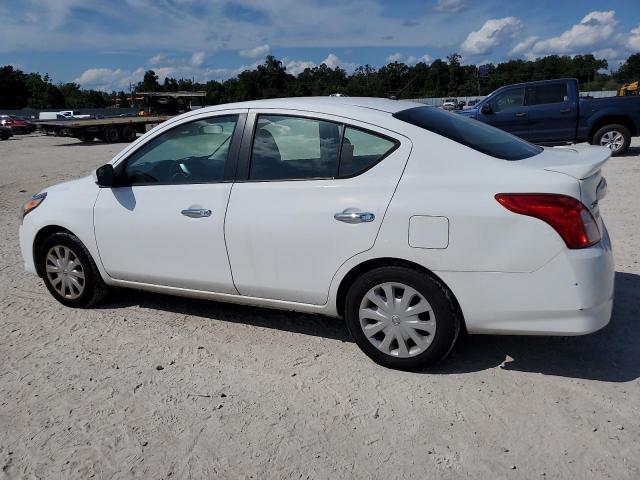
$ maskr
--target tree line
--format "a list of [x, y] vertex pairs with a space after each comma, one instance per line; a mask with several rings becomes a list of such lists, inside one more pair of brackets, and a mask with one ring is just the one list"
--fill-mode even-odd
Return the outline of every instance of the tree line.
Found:
[[[254, 70], [246, 70], [234, 77], [224, 81], [210, 80], [203, 84], [187, 79], [165, 78], [162, 83], [153, 69], [146, 72], [142, 81], [133, 86], [134, 91], [206, 91], [205, 103], [209, 105], [264, 98], [327, 95], [334, 93], [343, 93], [350, 96], [413, 98], [486, 95], [500, 86], [521, 82], [566, 77], [578, 78], [581, 90], [614, 90], [623, 83], [640, 79], [640, 53], [631, 55], [612, 75], [603, 71], [609, 67], [607, 61], [590, 55], [563, 56], [553, 55], [533, 60], [514, 60], [488, 65], [486, 78], [479, 78], [477, 66], [461, 65], [461, 55], [454, 53], [443, 59], [436, 59], [431, 64], [421, 63], [410, 65], [399, 62], [391, 62], [379, 68], [368, 65], [360, 66], [350, 73], [339, 67], [331, 68], [325, 64], [304, 70], [296, 76], [289, 73], [281, 61], [270, 55]], [[0, 109], [97, 108], [113, 106], [117, 96], [120, 107], [129, 107], [129, 92], [121, 91], [111, 93], [82, 88], [74, 82], [54, 84], [48, 74], [27, 73], [8, 65], [0, 68]]]

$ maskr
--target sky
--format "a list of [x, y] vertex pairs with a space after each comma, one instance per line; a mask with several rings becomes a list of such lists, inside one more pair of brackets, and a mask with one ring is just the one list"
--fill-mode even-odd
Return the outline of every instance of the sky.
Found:
[[260, 63], [270, 54], [281, 60], [289, 72], [296, 75], [307, 67], [325, 64], [351, 71], [357, 66], [367, 64], [378, 67], [394, 60], [407, 63], [428, 62], [457, 51], [467, 64], [494, 63], [514, 58], [532, 59], [551, 54], [593, 54], [608, 61], [612, 70], [631, 54], [640, 52], [640, 0], [337, 0], [0, 0], [0, 65], [10, 64], [25, 71], [48, 73], [54, 82], [77, 82], [84, 87], [109, 91], [129, 88], [129, 83], [140, 81], [146, 70], [153, 69], [160, 77], [191, 78], [201, 82], [211, 79], [224, 80]]

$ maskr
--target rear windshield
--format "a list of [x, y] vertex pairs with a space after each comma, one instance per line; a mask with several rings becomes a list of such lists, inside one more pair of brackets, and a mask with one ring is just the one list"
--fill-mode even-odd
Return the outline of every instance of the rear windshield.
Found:
[[396, 112], [393, 116], [398, 119], [425, 129], [493, 157], [506, 160], [519, 160], [531, 157], [541, 153], [543, 149], [511, 134], [473, 119], [467, 118], [459, 114], [451, 113], [432, 107], [425, 107], [412, 108]]

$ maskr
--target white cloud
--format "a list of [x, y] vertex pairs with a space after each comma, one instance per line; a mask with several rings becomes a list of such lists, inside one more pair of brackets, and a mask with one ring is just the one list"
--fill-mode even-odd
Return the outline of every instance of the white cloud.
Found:
[[91, 68], [84, 71], [78, 78], [74, 79], [74, 82], [80, 84], [82, 87], [106, 91], [119, 90], [128, 90], [130, 82], [135, 83], [141, 81], [144, 75], [144, 69], [140, 68], [132, 72], [120, 69], [98, 68]]
[[327, 57], [320, 63], [328, 66], [329, 68], [334, 69], [339, 67], [343, 69], [348, 72], [352, 72], [356, 67], [356, 65], [352, 63], [348, 63], [343, 61], [333, 53], [329, 53]]
[[619, 51], [613, 48], [605, 48], [598, 50], [594, 51], [593, 54], [596, 58], [605, 59], [611, 61], [617, 60], [620, 56]]
[[288, 73], [292, 74], [292, 75], [296, 76], [303, 72], [307, 68], [313, 68], [317, 66], [314, 62], [310, 61], [294, 60], [290, 60], [292, 61], [287, 62], [285, 66]]
[[580, 54], [607, 47], [606, 43], [610, 43], [614, 38], [617, 22], [614, 11], [594, 11], [587, 14], [580, 22], [558, 36], [537, 41], [531, 48], [531, 53], [537, 56], [542, 56], [550, 54]]
[[149, 59], [147, 63], [150, 65], [157, 65], [164, 61], [164, 56], [160, 54], [157, 54]]
[[440, 12], [453, 13], [458, 12], [462, 10], [466, 7], [466, 0], [438, 0], [437, 4], [433, 9]]
[[631, 30], [629, 34], [626, 38], [625, 45], [631, 52], [636, 53], [640, 52], [640, 24], [639, 26]]
[[190, 62], [192, 66], [197, 67], [201, 66], [204, 62], [206, 57], [206, 53], [203, 51], [199, 51], [192, 54]]
[[432, 58], [427, 54], [417, 57], [413, 55], [407, 55], [397, 52], [387, 57], [387, 62], [389, 63], [398, 62], [413, 66], [414, 65], [421, 62], [428, 64], [431, 64]]
[[241, 56], [252, 58], [260, 58], [266, 56], [270, 51], [270, 46], [267, 44], [263, 44], [250, 49], [242, 50], [239, 52]]
[[519, 42], [510, 50], [509, 55], [516, 56], [524, 53], [530, 50], [533, 44], [538, 40], [538, 36], [531, 36]]
[[483, 26], [477, 31], [472, 31], [463, 42], [461, 46], [464, 53], [471, 55], [480, 55], [490, 53], [494, 48], [507, 39], [513, 38], [516, 34], [522, 30], [523, 26], [521, 21], [514, 17], [506, 17], [497, 19], [491, 19], [485, 22]]

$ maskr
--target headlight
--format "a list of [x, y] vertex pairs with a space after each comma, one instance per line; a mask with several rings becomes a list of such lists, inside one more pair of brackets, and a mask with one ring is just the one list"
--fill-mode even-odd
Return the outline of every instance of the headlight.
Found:
[[22, 219], [30, 212], [36, 208], [43, 202], [47, 195], [47, 192], [42, 192], [32, 196], [30, 200], [23, 205], [22, 210]]

